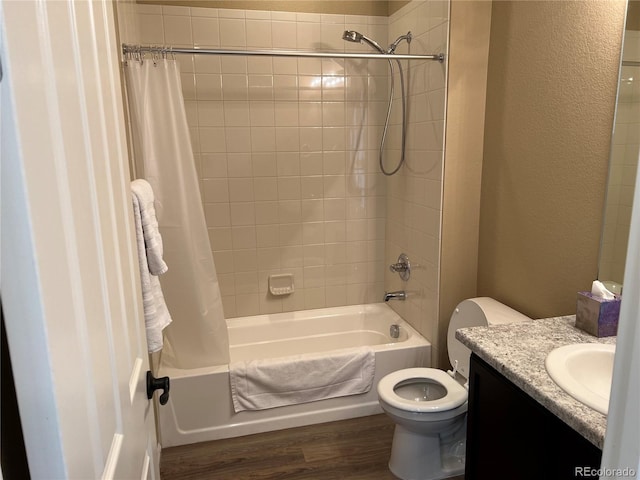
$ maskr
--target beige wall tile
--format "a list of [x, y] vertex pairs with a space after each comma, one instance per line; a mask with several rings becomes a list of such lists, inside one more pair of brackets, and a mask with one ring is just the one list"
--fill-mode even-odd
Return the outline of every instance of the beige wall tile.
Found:
[[[377, 172], [377, 149], [386, 110], [388, 81], [386, 62], [367, 62], [274, 58], [214, 57], [195, 55], [183, 71], [183, 86], [194, 136], [194, 150], [199, 159], [203, 200], [213, 249], [220, 274], [224, 276], [223, 300], [227, 316], [380, 301], [384, 289], [386, 216], [390, 209], [385, 200], [390, 182]], [[225, 9], [210, 9], [193, 6], [188, 9], [147, 10], [149, 36], [155, 36], [154, 44], [167, 41], [164, 37], [202, 47], [309, 48], [368, 51], [367, 47], [347, 44], [340, 39], [344, 28], [356, 28], [387, 44], [388, 22], [373, 17]], [[268, 272], [294, 272], [297, 292], [281, 300], [266, 293]], [[423, 199], [415, 198], [422, 183], [413, 190], [411, 201], [424, 209], [415, 213], [440, 212], [436, 195]], [[422, 105], [414, 117], [424, 123], [431, 120], [431, 107]], [[433, 213], [425, 218], [412, 218], [420, 227], [420, 233], [432, 226]], [[421, 101], [441, 95], [424, 89]], [[398, 140], [396, 125], [391, 130], [391, 142]], [[412, 131], [425, 137], [426, 125]], [[431, 124], [430, 137], [440, 139]], [[425, 69], [423, 85], [430, 80]]]

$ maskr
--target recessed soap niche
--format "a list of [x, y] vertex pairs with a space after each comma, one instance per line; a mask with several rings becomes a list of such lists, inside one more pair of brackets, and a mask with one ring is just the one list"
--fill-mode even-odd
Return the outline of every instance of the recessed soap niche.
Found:
[[281, 274], [269, 275], [269, 290], [271, 294], [275, 296], [279, 296], [288, 295], [294, 292], [294, 278], [292, 273]]

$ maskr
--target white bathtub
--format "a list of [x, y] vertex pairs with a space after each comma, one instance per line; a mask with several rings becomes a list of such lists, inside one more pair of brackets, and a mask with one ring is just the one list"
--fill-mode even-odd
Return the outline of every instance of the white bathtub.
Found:
[[[261, 359], [371, 345], [375, 351], [376, 369], [373, 386], [368, 393], [258, 411], [234, 412], [230, 394], [228, 365], [184, 370], [169, 367], [161, 363], [158, 375], [171, 377], [170, 401], [159, 409], [159, 421], [162, 447], [167, 447], [313, 424], [381, 413], [377, 398], [376, 385], [382, 377], [393, 371], [405, 368], [430, 365], [431, 344], [385, 304], [370, 304], [228, 319], [231, 363], [241, 360]], [[400, 325], [400, 335], [397, 340], [390, 337], [389, 331], [391, 324]]]

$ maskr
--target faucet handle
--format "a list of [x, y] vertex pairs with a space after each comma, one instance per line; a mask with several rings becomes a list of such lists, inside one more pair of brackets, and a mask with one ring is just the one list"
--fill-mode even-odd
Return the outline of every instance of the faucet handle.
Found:
[[399, 273], [400, 277], [403, 281], [409, 280], [411, 271], [411, 265], [407, 255], [403, 253], [398, 257], [397, 263], [391, 264], [390, 267], [390, 271]]

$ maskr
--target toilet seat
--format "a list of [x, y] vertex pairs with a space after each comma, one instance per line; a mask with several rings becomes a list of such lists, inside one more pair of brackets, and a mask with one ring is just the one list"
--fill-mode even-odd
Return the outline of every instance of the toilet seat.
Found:
[[[415, 412], [435, 412], [452, 410], [467, 402], [468, 391], [444, 371], [432, 368], [410, 368], [394, 372], [381, 379], [378, 385], [378, 394], [380, 399], [389, 405], [401, 410]], [[433, 400], [412, 400], [402, 397], [395, 392], [396, 386], [402, 382], [406, 382], [412, 380], [420, 381], [425, 380], [439, 384], [446, 389], [446, 396]]]

